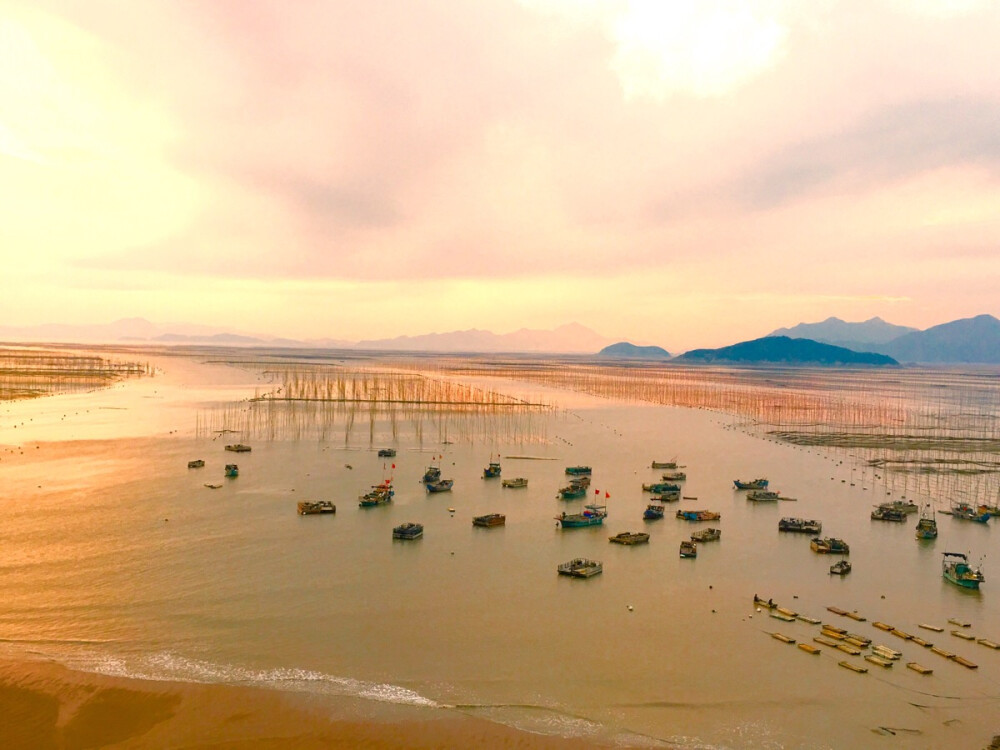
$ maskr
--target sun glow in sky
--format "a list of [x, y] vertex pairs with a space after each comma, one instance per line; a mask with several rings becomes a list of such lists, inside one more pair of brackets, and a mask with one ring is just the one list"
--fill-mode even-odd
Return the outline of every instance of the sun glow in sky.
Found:
[[580, 322], [604, 335], [680, 349], [729, 344], [803, 321], [872, 318], [921, 327], [982, 313], [999, 315], [1000, 245], [1000, 5], [976, 0], [663, 1], [651, 0], [416, 0], [373, 4], [318, 0], [291, 5], [269, 0], [212, 3], [0, 0], [0, 253], [4, 262], [0, 325], [107, 322], [125, 316], [202, 323], [265, 335], [353, 340], [477, 327], [500, 332]]

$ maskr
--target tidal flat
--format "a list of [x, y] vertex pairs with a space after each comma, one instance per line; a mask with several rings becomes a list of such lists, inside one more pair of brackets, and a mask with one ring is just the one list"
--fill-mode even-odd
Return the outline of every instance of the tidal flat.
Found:
[[[144, 365], [98, 386], [0, 403], [0, 570], [6, 593], [0, 608], [0, 654], [11, 660], [51, 660], [85, 675], [270, 689], [305, 700], [327, 720], [382, 724], [468, 716], [538, 736], [613, 746], [775, 748], [985, 746], [999, 727], [1000, 651], [950, 634], [956, 619], [978, 638], [1000, 642], [999, 579], [991, 527], [938, 516], [939, 538], [931, 543], [914, 539], [914, 524], [871, 521], [873, 504], [902, 497], [946, 511], [953, 499], [995, 502], [997, 490], [997, 372], [903, 369], [890, 372], [643, 367], [476, 357], [373, 357], [334, 352], [100, 349], [94, 356]], [[753, 605], [754, 594], [904, 652], [901, 661], [886, 669], [824, 646], [817, 657], [771, 637], [775, 631], [810, 645], [822, 626], [774, 619]], [[807, 536], [777, 532], [783, 515], [822, 520], [824, 533], [850, 542], [851, 575], [831, 577], [829, 556], [812, 553]], [[676, 460], [688, 477], [663, 521], [643, 522], [653, 461]], [[987, 577], [980, 592], [963, 591], [940, 576], [943, 551], [970, 552]], [[975, 670], [873, 626], [875, 620], [912, 634], [925, 622], [945, 628], [927, 640], [978, 665]], [[563, 531], [553, 518], [596, 499], [609, 510], [604, 525]], [[561, 501], [566, 465], [593, 467], [589, 500]], [[760, 476], [791, 501], [751, 503], [732, 481]], [[604, 573], [584, 581], [557, 577], [556, 565], [577, 557], [601, 560]], [[700, 545], [697, 559], [680, 559], [678, 544], [709, 524], [722, 529], [720, 541]], [[396, 489], [392, 504], [358, 508], [358, 496], [388, 478]], [[430, 496], [418, 479], [430, 464], [455, 481], [453, 491]], [[483, 468], [499, 455], [503, 478], [527, 477], [527, 488], [511, 489], [483, 477]], [[718, 510], [719, 522], [691, 524], [673, 517], [676, 508]], [[391, 528], [407, 520], [424, 524], [423, 539], [394, 542]], [[297, 501], [335, 502], [336, 514], [300, 517]], [[648, 545], [610, 545], [607, 537], [626, 531], [648, 532]], [[488, 512], [507, 516], [502, 528], [475, 528], [470, 520]], [[845, 660], [871, 669], [863, 675], [837, 666]], [[832, 613], [827, 607], [859, 612], [863, 622]], [[927, 676], [904, 667], [911, 660], [934, 670]], [[226, 463], [239, 463], [239, 477], [223, 477]], [[230, 443], [249, 444], [250, 453], [227, 452]]]

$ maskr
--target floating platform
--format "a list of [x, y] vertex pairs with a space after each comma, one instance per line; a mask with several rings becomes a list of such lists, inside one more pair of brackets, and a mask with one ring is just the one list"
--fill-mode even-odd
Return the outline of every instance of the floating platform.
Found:
[[977, 669], [978, 665], [968, 660], [963, 657], [957, 655], [952, 657], [952, 660], [970, 669]]
[[872, 647], [872, 651], [874, 654], [887, 659], [894, 660], [900, 660], [902, 653], [883, 645], [878, 644]]
[[894, 628], [893, 630], [889, 631], [892, 634], [905, 640], [911, 640], [913, 636], [903, 631]]
[[958, 637], [965, 640], [971, 641], [975, 640], [975, 636], [965, 632], [958, 630], [951, 630], [951, 635]]
[[838, 643], [836, 648], [848, 654], [856, 656], [861, 654], [861, 649], [855, 646], [845, 643]]
[[928, 624], [922, 623], [918, 625], [918, 627], [935, 632], [943, 632], [944, 628]]
[[971, 623], [954, 618], [949, 618], [948, 623], [955, 625], [960, 627], [967, 628], [971, 627]]
[[822, 620], [815, 618], [799, 614], [795, 617], [800, 620], [809, 624], [820, 624]]
[[955, 654], [939, 647], [931, 647], [930, 651], [943, 657], [948, 659], [952, 659], [956, 656]]
[[776, 611], [770, 613], [770, 617], [786, 622], [793, 622], [797, 618]]
[[1000, 644], [988, 639], [983, 638], [979, 638], [976, 642], [980, 644], [990, 648], [1000, 650]]
[[878, 621], [873, 621], [872, 626], [878, 629], [885, 631], [890, 631], [894, 629], [894, 627], [886, 623]]
[[847, 611], [840, 608], [832, 606], [828, 606], [827, 609], [829, 611], [839, 615], [846, 615]]
[[821, 650], [809, 644], [803, 643], [798, 644], [798, 648], [807, 653], [814, 655], [818, 655]]
[[911, 641], [916, 644], [923, 647], [928, 648], [932, 647], [934, 643], [926, 641], [922, 638], [916, 636], [912, 636]]
[[863, 622], [867, 620], [867, 618], [861, 615], [856, 611], [852, 611], [850, 612], [846, 612], [844, 616], [859, 622]]
[[823, 624], [822, 627], [823, 630], [841, 634], [846, 636], [848, 630], [827, 624]]
[[787, 608], [783, 607], [777, 607], [776, 611], [780, 613], [789, 616], [795, 619], [799, 614]]
[[847, 661], [838, 662], [839, 666], [843, 667], [852, 671], [863, 674], [868, 672], [868, 668], [854, 664]]
[[838, 642], [827, 637], [822, 635], [813, 638], [813, 641], [819, 643], [823, 645], [832, 647], [836, 648], [839, 644]]
[[796, 640], [795, 639], [778, 632], [772, 632], [771, 635], [774, 638], [787, 644], [795, 644]]
[[844, 641], [847, 637], [845, 634], [833, 631], [827, 630], [824, 628], [821, 633], [825, 637], [838, 641]]
[[933, 673], [933, 669], [923, 666], [915, 662], [909, 662], [905, 665], [910, 669], [913, 670], [923, 675], [928, 675]]
[[849, 635], [845, 637], [844, 641], [849, 644], [858, 647], [865, 648], [869, 646], [872, 640], [866, 638], [855, 636]]

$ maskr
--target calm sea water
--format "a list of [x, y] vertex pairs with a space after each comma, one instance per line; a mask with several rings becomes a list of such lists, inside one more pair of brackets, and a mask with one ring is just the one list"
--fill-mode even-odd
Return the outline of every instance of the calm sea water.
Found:
[[[267, 375], [177, 357], [160, 359], [161, 375], [101, 391], [2, 405], [0, 414], [0, 641], [8, 653], [45, 655], [81, 669], [141, 677], [254, 684], [329, 696], [330, 714], [366, 718], [458, 710], [539, 732], [596, 737], [633, 746], [805, 748], [979, 746], [1000, 729], [1000, 653], [950, 635], [949, 617], [972, 622], [971, 634], [1000, 641], [999, 574], [991, 528], [939, 516], [940, 538], [929, 544], [914, 540], [915, 519], [905, 524], [871, 522], [869, 512], [885, 495], [831, 455], [745, 435], [724, 415], [695, 410], [630, 405], [551, 391], [540, 395], [559, 406], [512, 438], [510, 426], [441, 444], [438, 430], [423, 430], [421, 440], [380, 420], [373, 429], [341, 430], [331, 440], [254, 439], [252, 454], [223, 451], [237, 436], [199, 437], [204, 411], [254, 395]], [[899, 664], [887, 671], [826, 647], [818, 658], [768, 637], [775, 630], [809, 643], [820, 627], [776, 621], [751, 606], [753, 593], [887, 644], [935, 671], [925, 678]], [[569, 464], [588, 464], [609, 516], [603, 527], [560, 531], [552, 517], [583, 504], [556, 498]], [[844, 578], [829, 576], [830, 558], [810, 552], [808, 537], [777, 532], [781, 515], [821, 519], [825, 533], [849, 541], [854, 572]], [[640, 520], [649, 497], [640, 488], [661, 475], [649, 463], [676, 458], [688, 474], [682, 494], [699, 498], [668, 506], [668, 518], [652, 524]], [[965, 592], [941, 579], [941, 551], [985, 553], [983, 592]], [[919, 634], [980, 664], [974, 671], [871, 627], [873, 619]], [[733, 489], [732, 479], [762, 475], [793, 502], [754, 504]], [[599, 559], [605, 573], [588, 581], [557, 577], [556, 565], [576, 556]], [[678, 542], [710, 524], [722, 529], [722, 541], [700, 545], [697, 560], [679, 559]], [[388, 507], [359, 509], [357, 494], [391, 475], [396, 497]], [[483, 467], [499, 452], [505, 477], [527, 476], [528, 489], [510, 489], [482, 478]], [[428, 496], [418, 478], [436, 457], [454, 492]], [[719, 510], [720, 522], [694, 525], [671, 517], [677, 507]], [[405, 520], [426, 525], [422, 541], [393, 542], [390, 529]], [[297, 500], [334, 500], [336, 516], [298, 516]], [[609, 545], [607, 536], [627, 530], [650, 532], [648, 546]], [[506, 513], [505, 528], [473, 528], [474, 514]], [[859, 610], [869, 620], [860, 624], [826, 611], [827, 605]], [[862, 676], [837, 666], [841, 657], [872, 668]], [[223, 465], [239, 463], [240, 477], [223, 479]], [[396, 459], [378, 459], [378, 447], [396, 447]], [[945, 627], [941, 634], [918, 630], [920, 622]], [[205, 458], [205, 469], [186, 469], [192, 458]]]

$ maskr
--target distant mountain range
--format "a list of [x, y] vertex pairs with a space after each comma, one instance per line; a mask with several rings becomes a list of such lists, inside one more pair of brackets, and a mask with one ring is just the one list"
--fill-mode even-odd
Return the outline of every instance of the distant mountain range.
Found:
[[671, 356], [669, 352], [662, 348], [657, 346], [639, 346], [626, 342], [620, 342], [604, 348], [598, 352], [598, 356], [613, 358], [644, 359], [669, 359]]
[[787, 329], [783, 328], [770, 333], [770, 337], [785, 335], [792, 338], [809, 339], [837, 345], [859, 352], [874, 352], [888, 355], [902, 362], [931, 363], [1000, 364], [1000, 320], [990, 315], [980, 315], [975, 317], [953, 321], [922, 330], [892, 325], [878, 318], [859, 323], [847, 323], [836, 318], [830, 318], [820, 323], [798, 325]]
[[701, 349], [689, 351], [673, 360], [687, 363], [824, 365], [855, 365], [878, 366], [895, 365], [899, 363], [890, 357], [880, 354], [857, 352], [849, 349], [802, 338], [792, 338], [785, 336], [770, 336], [717, 349]]
[[501, 334], [475, 329], [354, 342], [334, 338], [305, 339], [274, 338], [248, 332], [184, 323], [159, 325], [142, 318], [128, 318], [105, 324], [89, 325], [53, 324], [26, 327], [0, 326], [0, 341], [23, 342], [173, 344], [231, 346], [260, 346], [269, 347], [357, 349], [377, 351], [411, 351], [487, 353], [591, 353], [613, 343], [613, 339], [601, 336], [590, 329], [575, 323], [560, 326], [552, 330], [521, 329], [510, 334]]

